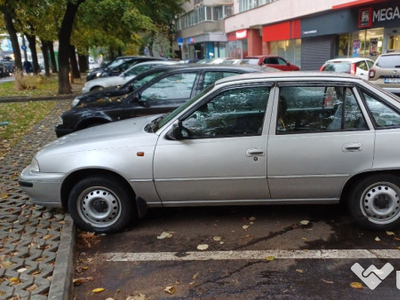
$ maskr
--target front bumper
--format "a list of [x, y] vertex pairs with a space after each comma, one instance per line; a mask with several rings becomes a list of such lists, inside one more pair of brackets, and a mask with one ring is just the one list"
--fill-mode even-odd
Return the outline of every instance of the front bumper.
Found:
[[21, 172], [19, 179], [19, 184], [23, 191], [27, 193], [31, 198], [34, 203], [37, 204], [48, 207], [53, 207], [62, 208], [61, 193], [61, 188], [62, 182], [65, 177], [65, 174], [59, 173], [41, 173], [33, 174], [29, 172], [29, 166]]

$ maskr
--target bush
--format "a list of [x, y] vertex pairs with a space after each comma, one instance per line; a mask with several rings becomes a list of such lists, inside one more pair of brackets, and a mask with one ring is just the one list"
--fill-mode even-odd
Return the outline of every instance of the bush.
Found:
[[21, 91], [24, 90], [32, 90], [36, 89], [38, 85], [42, 82], [42, 78], [43, 79], [41, 75], [26, 75], [21, 71], [16, 71], [14, 75], [15, 77], [15, 83], [17, 90]]

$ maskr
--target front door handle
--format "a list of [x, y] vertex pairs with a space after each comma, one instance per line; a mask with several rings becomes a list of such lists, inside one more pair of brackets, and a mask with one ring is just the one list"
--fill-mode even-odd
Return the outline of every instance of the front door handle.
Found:
[[343, 145], [342, 150], [344, 152], [352, 152], [361, 151], [362, 149], [362, 144], [360, 143], [348, 143]]
[[261, 156], [265, 155], [265, 152], [263, 148], [251, 148], [246, 151], [246, 156]]

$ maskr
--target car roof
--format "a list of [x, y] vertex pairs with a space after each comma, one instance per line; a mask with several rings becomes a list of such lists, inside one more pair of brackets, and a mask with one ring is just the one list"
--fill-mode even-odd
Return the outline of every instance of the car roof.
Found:
[[248, 59], [263, 58], [270, 58], [277, 57], [281, 58], [281, 56], [275, 55], [256, 55], [252, 56], [248, 56], [243, 59]]
[[221, 79], [216, 82], [216, 85], [237, 81], [249, 80], [272, 79], [288, 79], [289, 82], [291, 79], [295, 80], [311, 79], [320, 81], [324, 79], [335, 80], [341, 80], [345, 79], [353, 81], [363, 81], [362, 79], [349, 74], [343, 73], [327, 72], [305, 71], [279, 71], [277, 72], [270, 72], [252, 73], [242, 74], [237, 76], [233, 76]]
[[324, 63], [328, 63], [332, 62], [336, 63], [341, 62], [351, 62], [349, 63], [363, 61], [365, 60], [372, 61], [371, 59], [367, 58], [362, 58], [358, 57], [356, 58], [337, 58], [328, 60]]
[[[228, 71], [233, 70], [244, 70], [249, 72], [253, 72], [262, 71], [267, 68], [258, 67], [260, 66], [244, 65], [237, 65], [211, 64], [176, 64], [172, 65], [168, 65], [168, 71], [171, 72], [178, 70], [184, 69], [185, 70], [224, 70]], [[156, 67], [152, 69], [156, 69], [159, 67]]]

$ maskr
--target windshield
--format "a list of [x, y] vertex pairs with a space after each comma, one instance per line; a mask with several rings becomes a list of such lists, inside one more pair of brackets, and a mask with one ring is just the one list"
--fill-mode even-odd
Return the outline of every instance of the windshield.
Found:
[[348, 62], [337, 62], [335, 63], [327, 63], [323, 71], [328, 71], [344, 73], [350, 73], [350, 68], [351, 64]]
[[383, 56], [383, 55], [379, 57], [376, 63], [377, 66], [383, 68], [400, 68], [400, 55], [391, 55]]
[[152, 121], [152, 122], [156, 121], [153, 125], [152, 127], [153, 133], [162, 127], [174, 118], [188, 107], [191, 105], [204, 95], [214, 88], [215, 84], [212, 84], [205, 89], [190, 100], [173, 111], [167, 114], [162, 116], [162, 117]]

